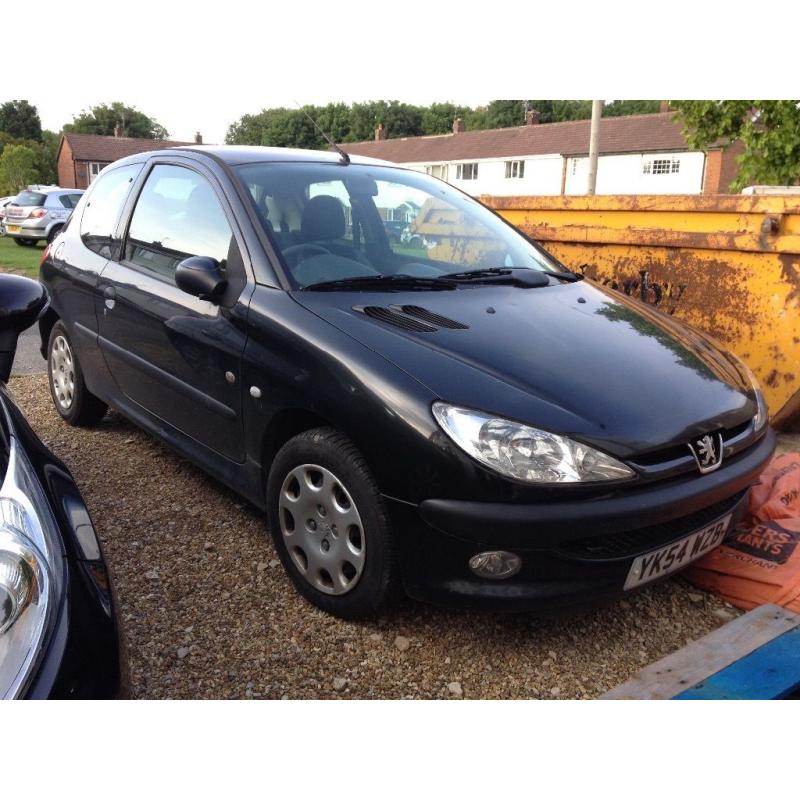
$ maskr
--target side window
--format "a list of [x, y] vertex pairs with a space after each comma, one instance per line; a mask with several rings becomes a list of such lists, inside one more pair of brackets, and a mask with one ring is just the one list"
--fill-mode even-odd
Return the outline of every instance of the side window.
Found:
[[[84, 208], [81, 220], [80, 233], [84, 246], [106, 258], [118, 258], [118, 242], [113, 240], [114, 230], [127, 197], [132, 183], [141, 171], [142, 166], [137, 164], [114, 169], [106, 173], [94, 183]], [[75, 198], [75, 204], [80, 199], [80, 195], [68, 195]]]
[[232, 239], [232, 232], [222, 208], [211, 186], [202, 176], [187, 168], [171, 165], [156, 165], [149, 174], [135, 207], [129, 229], [125, 250], [125, 259], [172, 281], [177, 264], [191, 256], [204, 256], [214, 258], [225, 268]]

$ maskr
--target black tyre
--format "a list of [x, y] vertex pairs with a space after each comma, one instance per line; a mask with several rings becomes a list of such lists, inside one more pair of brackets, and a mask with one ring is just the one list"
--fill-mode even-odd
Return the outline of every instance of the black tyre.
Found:
[[55, 238], [59, 235], [64, 225], [57, 225], [52, 228], [47, 238], [47, 243], [49, 244], [53, 242]]
[[36, 240], [32, 239], [14, 237], [15, 243], [19, 246], [33, 246], [36, 244]]
[[90, 393], [85, 384], [80, 365], [64, 324], [60, 321], [53, 326], [50, 334], [47, 351], [48, 379], [52, 400], [57, 411], [68, 424], [75, 426], [91, 426], [99, 422], [107, 412], [107, 405]]
[[398, 594], [399, 574], [390, 522], [385, 505], [366, 462], [350, 440], [332, 428], [317, 428], [297, 435], [283, 446], [274, 459], [267, 481], [267, 507], [269, 527], [280, 559], [300, 594], [317, 607], [338, 617], [352, 619], [375, 616]]

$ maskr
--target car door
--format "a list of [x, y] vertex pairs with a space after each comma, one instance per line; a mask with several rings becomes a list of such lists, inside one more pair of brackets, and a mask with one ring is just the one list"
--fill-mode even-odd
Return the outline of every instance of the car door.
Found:
[[[244, 461], [244, 451], [239, 374], [246, 337], [246, 307], [238, 302], [247, 278], [231, 209], [210, 174], [199, 166], [169, 162], [151, 164], [129, 219], [120, 261], [109, 261], [98, 283], [98, 326], [100, 347], [116, 384], [134, 412], [139, 408], [185, 435], [232, 460]], [[216, 258], [229, 280], [225, 292], [216, 303], [192, 296], [176, 287], [174, 276], [177, 265], [190, 255]], [[171, 437], [168, 427], [160, 431]]]

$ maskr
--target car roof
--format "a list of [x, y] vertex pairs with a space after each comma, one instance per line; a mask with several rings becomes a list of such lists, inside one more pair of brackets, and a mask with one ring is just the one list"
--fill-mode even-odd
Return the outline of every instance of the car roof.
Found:
[[[289, 148], [235, 145], [195, 145], [164, 149], [158, 149], [138, 154], [119, 160], [116, 164], [141, 162], [155, 155], [173, 155], [183, 153], [193, 153], [206, 155], [231, 166], [253, 163], [276, 162], [310, 162], [336, 164], [341, 162], [341, 154], [330, 150], [312, 150]], [[352, 164], [383, 166], [399, 166], [390, 162], [362, 156], [351, 155], [350, 160]]]

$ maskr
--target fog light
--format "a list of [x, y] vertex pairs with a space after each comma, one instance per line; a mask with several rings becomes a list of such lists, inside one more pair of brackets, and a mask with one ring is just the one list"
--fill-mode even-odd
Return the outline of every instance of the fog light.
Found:
[[475, 554], [468, 562], [471, 570], [480, 577], [497, 580], [506, 579], [518, 573], [522, 565], [520, 557], [507, 551], [488, 551]]

